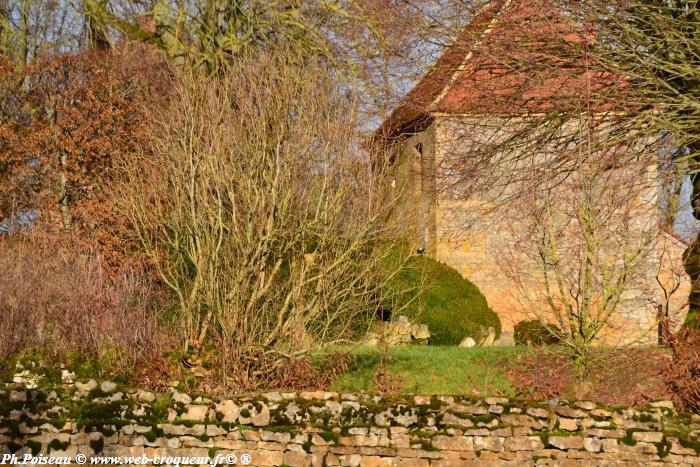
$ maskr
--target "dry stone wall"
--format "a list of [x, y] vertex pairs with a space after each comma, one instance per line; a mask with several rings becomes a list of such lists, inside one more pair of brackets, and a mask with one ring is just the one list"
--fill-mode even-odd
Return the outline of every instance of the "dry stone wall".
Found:
[[535, 403], [497, 397], [482, 399], [440, 396], [383, 396], [321, 392], [274, 392], [217, 400], [202, 396], [194, 397], [174, 389], [164, 394], [121, 387], [109, 382], [90, 381], [51, 388], [31, 388], [16, 384], [0, 386], [0, 460], [45, 455], [72, 457], [83, 456], [110, 456], [115, 463], [118, 456], [173, 457], [204, 457], [250, 461], [249, 465], [272, 466], [394, 466], [551, 465], [700, 465], [700, 416], [676, 415], [670, 402], [660, 401], [641, 409], [605, 407], [587, 401], [569, 402], [558, 400]]

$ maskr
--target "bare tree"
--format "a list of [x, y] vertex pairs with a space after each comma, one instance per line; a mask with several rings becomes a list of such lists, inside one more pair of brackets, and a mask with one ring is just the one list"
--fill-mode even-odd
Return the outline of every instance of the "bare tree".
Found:
[[[599, 39], [596, 49], [596, 60], [604, 67], [629, 78], [630, 111], [628, 115], [631, 121], [641, 122], [649, 138], [669, 140], [674, 148], [671, 159], [689, 175], [693, 186], [691, 200], [693, 217], [700, 220], [700, 178], [698, 174], [700, 155], [700, 74], [700, 43], [697, 24], [700, 19], [700, 12], [696, 1], [675, 0], [643, 1], [631, 0], [611, 2], [592, 0], [583, 4], [596, 25]], [[689, 297], [689, 310], [685, 324], [695, 327], [700, 326], [700, 243], [696, 237], [685, 256], [685, 268], [693, 284]]]
[[80, 45], [80, 16], [71, 3], [64, 0], [47, 1], [41, 0], [24, 0], [12, 1], [2, 0], [0, 4], [0, 55], [5, 55], [15, 62], [25, 65], [38, 58], [42, 52], [62, 52], [68, 50], [74, 50]]
[[671, 231], [663, 230], [657, 240], [656, 245], [658, 253], [658, 260], [655, 277], [658, 287], [648, 292], [647, 297], [649, 302], [657, 311], [658, 332], [658, 344], [666, 344], [671, 334], [679, 330], [684, 321], [688, 306], [688, 294], [690, 290], [690, 285], [685, 271], [681, 252], [687, 247], [687, 243], [678, 235]]
[[[596, 137], [585, 118], [572, 131], [577, 136], [566, 149], [578, 155], [578, 168], [554, 187], [531, 187], [529, 202], [522, 206], [521, 215], [509, 228], [513, 239], [504, 264], [509, 277], [517, 284], [520, 302], [525, 315], [551, 326], [547, 328], [564, 347], [573, 360], [582, 380], [585, 376], [591, 350], [595, 345], [645, 343], [656, 324], [656, 307], [647, 305], [646, 298], [656, 284], [656, 263], [649, 261], [655, 254], [658, 229], [655, 213], [656, 168], [648, 157], [638, 156], [619, 167], [611, 166], [610, 159], [600, 152], [593, 152], [588, 142]], [[614, 159], [636, 153], [634, 145], [618, 147]]]

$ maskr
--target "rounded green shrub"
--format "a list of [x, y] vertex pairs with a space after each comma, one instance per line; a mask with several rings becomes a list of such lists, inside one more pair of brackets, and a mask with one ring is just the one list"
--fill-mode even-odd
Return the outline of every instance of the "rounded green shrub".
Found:
[[525, 320], [516, 324], [514, 328], [514, 339], [517, 345], [533, 345], [537, 346], [546, 345], [553, 345], [561, 342], [558, 336], [560, 331], [555, 325], [549, 324], [545, 324], [538, 320]]
[[[392, 308], [394, 319], [399, 315], [403, 314], [413, 321], [427, 325], [431, 333], [429, 343], [433, 345], [458, 345], [467, 335], [478, 341], [481, 328], [494, 327], [497, 337], [501, 331], [501, 323], [495, 312], [490, 309], [484, 296], [474, 284], [465, 278], [456, 270], [427, 256], [409, 254], [407, 247], [401, 247], [387, 257], [387, 269], [394, 273], [392, 277], [388, 278], [384, 293], [384, 300]], [[403, 261], [403, 267], [396, 268], [397, 261]]]

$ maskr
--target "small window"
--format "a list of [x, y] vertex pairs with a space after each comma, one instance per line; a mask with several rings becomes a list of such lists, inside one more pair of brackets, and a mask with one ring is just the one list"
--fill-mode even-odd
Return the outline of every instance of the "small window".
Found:
[[423, 150], [422, 143], [417, 143], [414, 147], [417, 152], [422, 156], [423, 154]]

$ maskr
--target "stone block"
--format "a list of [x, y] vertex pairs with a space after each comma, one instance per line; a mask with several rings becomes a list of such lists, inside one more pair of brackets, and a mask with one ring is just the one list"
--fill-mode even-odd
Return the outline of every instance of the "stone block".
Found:
[[204, 421], [206, 418], [209, 409], [208, 406], [202, 405], [190, 405], [186, 407], [186, 410], [181, 417], [183, 420], [196, 421]]
[[637, 444], [631, 447], [633, 451], [646, 454], [655, 454], [658, 452], [656, 446], [649, 442], [637, 442]]
[[396, 451], [396, 455], [401, 458], [416, 458], [418, 450], [417, 449], [409, 448], [397, 448]]
[[487, 429], [483, 428], [472, 428], [474, 429], [469, 429], [464, 431], [463, 434], [466, 436], [489, 436], [491, 432]]
[[532, 451], [538, 449], [543, 449], [544, 445], [539, 437], [535, 436], [515, 436], [506, 438], [504, 445], [505, 451]]
[[601, 438], [623, 438], [626, 436], [626, 432], [622, 430], [616, 429], [609, 429], [593, 428], [585, 430], [584, 435], [589, 436], [593, 436]]
[[420, 406], [426, 406], [431, 404], [431, 398], [428, 396], [414, 396], [414, 404]]
[[176, 449], [180, 447], [180, 438], [176, 437], [168, 438], [166, 437], [156, 438], [156, 443], [158, 446], [167, 448]]
[[282, 443], [288, 443], [291, 439], [291, 434], [287, 432], [279, 432], [265, 431], [261, 431], [260, 433], [262, 441], [270, 441]]
[[259, 406], [253, 405], [255, 404], [246, 403], [241, 409], [239, 413], [239, 421], [241, 424], [257, 426], [267, 426], [270, 422], [270, 411], [267, 404], [259, 404]]
[[223, 449], [238, 450], [242, 450], [246, 449], [246, 442], [241, 440], [231, 440], [227, 439], [225, 440], [218, 440], [214, 442], [215, 447]]
[[[426, 459], [408, 458], [400, 458], [398, 459], [400, 467], [430, 467], [430, 461]], [[437, 463], [432, 465], [438, 465]]]
[[392, 435], [395, 434], [404, 434], [409, 432], [408, 428], [404, 427], [390, 427], [389, 431]]
[[431, 466], [440, 467], [464, 467], [466, 461], [459, 459], [461, 460], [445, 459], [440, 459], [434, 461], [430, 463]]
[[139, 390], [134, 393], [132, 397], [134, 397], [138, 400], [144, 402], [150, 403], [155, 401], [156, 397], [156, 396], [153, 392], [144, 390]]
[[221, 422], [230, 423], [235, 423], [238, 419], [239, 414], [240, 410], [239, 406], [231, 400], [224, 400], [215, 405], [215, 409], [217, 413], [220, 418]]
[[445, 450], [454, 450], [456, 451], [471, 450], [475, 449], [472, 437], [460, 436], [448, 436], [438, 435], [432, 438], [432, 446], [438, 449]]
[[175, 391], [172, 397], [174, 402], [180, 403], [184, 405], [188, 405], [192, 402], [192, 398], [187, 394], [177, 391]]
[[325, 391], [306, 391], [299, 393], [299, 397], [306, 400], [326, 400], [339, 397], [337, 393]]
[[360, 466], [362, 461], [362, 457], [358, 454], [352, 454], [350, 455], [340, 456], [340, 465], [343, 466], [356, 467]]
[[602, 418], [608, 418], [612, 417], [613, 413], [609, 411], [604, 409], [595, 409], [591, 411], [591, 415], [595, 417]]
[[106, 393], [111, 393], [117, 390], [117, 384], [113, 382], [109, 381], [104, 381], [100, 386], [101, 391], [105, 392]]
[[[513, 436], [513, 429], [510, 427], [507, 427], [503, 428], [499, 428], [491, 431], [490, 434], [494, 436], [503, 437], [509, 437]], [[488, 436], [488, 433], [485, 435], [483, 436]]]
[[213, 437], [225, 435], [229, 432], [222, 428], [217, 425], [206, 425], [206, 434], [211, 437]]
[[181, 446], [185, 448], [190, 448], [188, 447], [197, 448], [210, 448], [214, 446], [213, 440], [209, 439], [205, 441], [201, 439], [190, 436], [181, 436], [180, 439]]
[[681, 464], [685, 463], [683, 456], [679, 455], [671, 454], [666, 455], [662, 460], [664, 464]]
[[474, 450], [479, 451], [488, 451], [499, 452], [503, 450], [503, 439], [498, 437], [492, 436], [485, 437], [474, 437]]
[[255, 449], [260, 449], [273, 451], [277, 451], [279, 450], [284, 451], [285, 449], [285, 444], [281, 443], [273, 442], [259, 441], [256, 446]]
[[314, 433], [311, 437], [311, 441], [313, 445], [320, 446], [328, 446], [332, 444], [332, 442], [328, 440], [327, 440], [320, 436]]
[[526, 413], [529, 415], [539, 418], [549, 418], [550, 414], [550, 410], [549, 412], [548, 410], [541, 408], [530, 407], [526, 409]]
[[504, 408], [502, 406], [498, 405], [490, 405], [488, 409], [489, 413], [496, 414], [500, 414], [504, 412]]
[[[325, 457], [322, 462], [324, 466], [341, 466], [341, 462], [337, 455], [331, 452], [329, 452], [325, 454]], [[359, 458], [358, 460], [358, 465], [359, 463]], [[312, 462], [313, 464], [313, 460], [312, 458]]]
[[457, 425], [465, 427], [471, 427], [475, 425], [470, 419], [464, 418], [459, 417], [451, 413], [447, 412], [442, 417], [439, 423], [444, 426], [447, 425]]
[[595, 403], [591, 401], [578, 401], [574, 403], [574, 406], [587, 411], [591, 411], [595, 409], [597, 407]]
[[497, 458], [506, 461], [514, 461], [518, 458], [517, 457], [515, 452], [504, 451], [497, 454]]
[[252, 458], [251, 465], [262, 466], [278, 466], [284, 463], [284, 453], [280, 451], [256, 450], [256, 451], [249, 453]]
[[390, 448], [384, 447], [359, 447], [357, 450], [358, 453], [362, 455], [372, 455], [394, 457], [395, 455], [395, 450]]
[[25, 422], [21, 422], [23, 423], [20, 423], [19, 428], [20, 433], [25, 434], [31, 434], [36, 433], [40, 430], [38, 426], [28, 426]]
[[[142, 436], [138, 435], [128, 435], [123, 437], [123, 443], [128, 446], [142, 446], [146, 444], [147, 442], [146, 438]], [[192, 438], [195, 439], [197, 438]]]
[[486, 404], [493, 405], [502, 405], [510, 403], [508, 398], [500, 397], [488, 397], [484, 400]]
[[466, 406], [462, 405], [458, 405], [453, 408], [454, 411], [472, 415], [487, 415], [488, 411], [486, 407], [475, 405], [468, 405]]
[[690, 448], [683, 447], [682, 445], [677, 442], [671, 442], [670, 453], [687, 456], [692, 456], [697, 455], [697, 454], [694, 449]]
[[583, 418], [587, 416], [586, 412], [568, 407], [562, 406], [564, 407], [556, 407], [554, 410], [556, 414], [562, 417], [573, 418]]
[[619, 452], [619, 445], [617, 439], [607, 438], [602, 440], [603, 442], [603, 451], [607, 453], [615, 453]]
[[242, 436], [245, 441], [254, 442], [260, 441], [261, 439], [260, 433], [258, 431], [250, 430], [242, 430], [241, 433]]
[[659, 432], [632, 432], [632, 438], [636, 441], [641, 442], [656, 443], [660, 443], [663, 439], [663, 433]]
[[444, 458], [444, 454], [441, 452], [429, 451], [418, 449], [416, 455], [419, 458], [436, 459], [440, 459]]
[[540, 429], [544, 428], [544, 424], [530, 416], [526, 415], [518, 414], [507, 414], [500, 417], [501, 424], [515, 426], [524, 426], [535, 429]]
[[283, 463], [291, 467], [305, 467], [311, 464], [311, 455], [304, 452], [288, 451], [283, 454]]
[[580, 428], [576, 419], [559, 417], [559, 428], [566, 431], [576, 431]]
[[583, 445], [585, 450], [589, 452], [601, 452], [603, 449], [603, 441], [600, 439], [592, 437], [585, 437]]
[[649, 406], [655, 408], [664, 408], [672, 410], [674, 410], [674, 405], [673, 401], [669, 400], [662, 400], [660, 401], [656, 401], [649, 403]]
[[584, 449], [583, 441], [583, 437], [579, 436], [550, 436], [548, 439], [548, 444], [562, 450], [575, 449]]
[[389, 445], [399, 448], [406, 448], [411, 445], [411, 441], [409, 436], [404, 434], [394, 434], [396, 435], [391, 435], [391, 439], [389, 441]]

